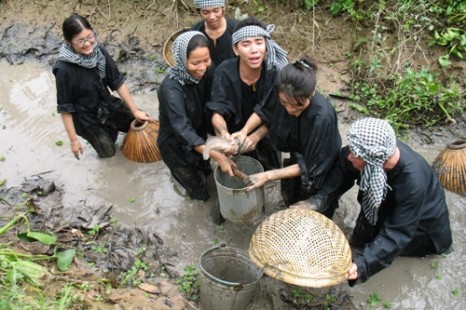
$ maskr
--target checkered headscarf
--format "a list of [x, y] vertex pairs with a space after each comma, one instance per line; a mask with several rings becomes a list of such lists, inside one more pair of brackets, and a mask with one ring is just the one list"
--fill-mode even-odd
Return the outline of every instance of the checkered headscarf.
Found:
[[195, 8], [199, 9], [203, 9], [209, 7], [224, 7], [225, 5], [225, 1], [217, 0], [193, 0]]
[[58, 60], [78, 65], [82, 67], [88, 68], [92, 68], [97, 67], [100, 75], [102, 79], [106, 77], [106, 59], [104, 55], [101, 51], [97, 43], [98, 42], [94, 42], [92, 54], [86, 55], [76, 53], [70, 45], [66, 43], [63, 43], [60, 48], [59, 53]]
[[243, 27], [233, 33], [232, 38], [232, 43], [233, 45], [242, 40], [253, 37], [264, 37], [266, 41], [267, 51], [266, 63], [267, 65], [267, 71], [275, 67], [278, 69], [282, 69], [288, 62], [287, 57], [287, 52], [282, 48], [273, 40], [271, 38], [270, 33], [272, 33], [276, 25], [270, 24], [264, 30], [261, 26], [252, 25]]
[[376, 224], [378, 217], [378, 209], [387, 192], [390, 187], [386, 182], [387, 178], [383, 165], [388, 158], [393, 155], [396, 149], [396, 137], [393, 129], [389, 123], [381, 119], [371, 118], [365, 118], [353, 123], [347, 136], [349, 141], [349, 147], [354, 156], [361, 158], [366, 162], [361, 177], [360, 188], [363, 192], [363, 197], [362, 208], [365, 216], [372, 225]]
[[172, 45], [172, 53], [175, 60], [175, 65], [169, 68], [168, 73], [169, 77], [178, 81], [182, 85], [196, 83], [196, 84], [201, 80], [192, 76], [187, 70], [187, 57], [188, 59], [187, 51], [188, 45], [191, 39], [196, 35], [201, 35], [205, 37], [205, 35], [198, 31], [187, 31], [178, 36], [175, 40]]

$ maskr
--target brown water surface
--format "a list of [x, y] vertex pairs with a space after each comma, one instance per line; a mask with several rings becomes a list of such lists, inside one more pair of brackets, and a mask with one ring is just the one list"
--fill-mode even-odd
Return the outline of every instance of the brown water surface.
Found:
[[[250, 237], [259, 223], [241, 226], [227, 221], [221, 229], [210, 222], [209, 211], [216, 196], [214, 182], [210, 178], [210, 192], [212, 197], [205, 205], [184, 199], [175, 193], [168, 169], [163, 162], [144, 164], [128, 161], [119, 150], [113, 158], [101, 160], [90, 146], [84, 142], [84, 153], [79, 162], [74, 158], [69, 148], [69, 144], [60, 116], [56, 113], [55, 82], [49, 68], [32, 63], [15, 66], [0, 61], [0, 110], [0, 155], [6, 159], [0, 163], [0, 179], [7, 179], [7, 186], [17, 186], [28, 176], [40, 174], [55, 181], [56, 185], [63, 189], [63, 202], [66, 210], [76, 210], [85, 205], [113, 205], [112, 216], [125, 226], [153, 226], [167, 245], [178, 254], [173, 259], [174, 268], [181, 271], [187, 264], [197, 264], [199, 255], [208, 248], [219, 243], [226, 243], [236, 248], [247, 249]], [[370, 293], [378, 293], [383, 300], [391, 303], [393, 309], [466, 309], [466, 252], [466, 199], [451, 193], [447, 193], [454, 243], [454, 252], [445, 257], [431, 256], [424, 258], [397, 258], [392, 265], [361, 285], [351, 288], [345, 283], [340, 287], [354, 297], [354, 303], [358, 309], [369, 309], [367, 299]], [[355, 188], [342, 198], [341, 205], [334, 219], [347, 234], [351, 231], [359, 208], [355, 200]], [[154, 116], [158, 115], [156, 92], [134, 95], [138, 106]], [[281, 201], [278, 185], [272, 184], [266, 188], [266, 215], [280, 209]], [[431, 162], [443, 147], [440, 143], [422, 147], [414, 142], [410, 144]], [[346, 132], [348, 124], [340, 124], [342, 135]], [[120, 136], [117, 143], [121, 145], [124, 136]], [[64, 141], [62, 146], [55, 145], [58, 140]], [[384, 309], [381, 303], [374, 309]]]

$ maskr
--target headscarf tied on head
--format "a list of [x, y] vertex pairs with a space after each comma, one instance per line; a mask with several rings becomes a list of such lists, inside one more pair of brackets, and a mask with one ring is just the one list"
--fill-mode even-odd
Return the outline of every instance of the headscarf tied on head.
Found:
[[276, 25], [270, 24], [264, 30], [261, 26], [252, 25], [243, 27], [234, 32], [232, 36], [232, 43], [233, 45], [242, 40], [253, 37], [264, 37], [266, 41], [267, 51], [267, 55], [266, 60], [267, 70], [273, 69], [275, 67], [280, 70], [288, 63], [287, 56], [287, 52], [282, 48], [273, 40], [271, 38], [270, 33], [272, 33]]
[[169, 68], [168, 72], [168, 76], [172, 79], [176, 80], [182, 85], [195, 83], [199, 83], [200, 79], [195, 78], [188, 72], [187, 67], [187, 61], [188, 55], [187, 51], [188, 45], [191, 39], [196, 35], [201, 35], [205, 37], [201, 32], [197, 31], [187, 31], [178, 36], [175, 40], [172, 45], [172, 53], [175, 60], [175, 65]]
[[71, 46], [67, 43], [63, 43], [60, 48], [59, 53], [58, 60], [78, 65], [82, 67], [89, 68], [93, 68], [97, 66], [100, 75], [102, 79], [106, 77], [106, 60], [104, 55], [98, 46], [96, 41], [93, 46], [93, 52], [89, 55], [84, 55], [76, 53]]
[[196, 9], [203, 9], [209, 7], [224, 7], [225, 5], [225, 0], [194, 0], [194, 5]]
[[362, 208], [365, 216], [372, 225], [375, 225], [378, 219], [378, 210], [382, 201], [385, 197], [388, 189], [392, 188], [386, 183], [387, 177], [386, 173], [383, 167], [384, 162], [395, 153], [396, 147], [396, 135], [389, 123], [381, 119], [371, 118], [365, 118], [353, 123], [348, 134], [349, 148], [354, 155], [361, 158], [365, 161], [365, 165], [361, 175], [360, 188], [363, 192], [363, 197]]

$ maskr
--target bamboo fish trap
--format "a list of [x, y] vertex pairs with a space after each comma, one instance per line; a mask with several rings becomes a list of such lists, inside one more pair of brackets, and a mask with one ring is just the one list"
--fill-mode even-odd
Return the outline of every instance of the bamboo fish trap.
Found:
[[161, 154], [157, 142], [159, 130], [159, 121], [145, 121], [142, 123], [135, 119], [131, 124], [130, 128], [124, 139], [122, 149], [124, 156], [130, 160], [142, 163], [149, 163], [157, 161], [161, 159]]
[[175, 61], [173, 57], [172, 50], [172, 45], [175, 39], [181, 34], [189, 30], [189, 28], [184, 28], [178, 30], [172, 34], [170, 36], [165, 42], [163, 48], [163, 56], [165, 61], [170, 67], [175, 65]]
[[254, 264], [270, 277], [295, 285], [310, 287], [322, 287], [336, 285], [347, 279], [348, 272], [352, 263], [352, 253], [348, 242], [344, 234], [335, 223], [320, 213], [307, 209], [288, 209], [277, 212], [268, 217], [257, 229], [252, 237], [249, 247], [249, 255]]
[[457, 141], [447, 144], [446, 148], [437, 156], [432, 165], [441, 183], [445, 189], [460, 195], [466, 197], [466, 140], [457, 140]]

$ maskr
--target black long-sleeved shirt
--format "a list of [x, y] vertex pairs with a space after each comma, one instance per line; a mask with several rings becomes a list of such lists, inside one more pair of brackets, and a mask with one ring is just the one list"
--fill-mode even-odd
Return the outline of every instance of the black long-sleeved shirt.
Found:
[[[437, 254], [442, 254], [450, 248], [452, 241], [448, 209], [446, 204], [444, 191], [434, 172], [425, 159], [404, 143], [397, 141], [397, 146], [400, 151], [400, 159], [393, 169], [387, 171], [387, 184], [391, 187], [379, 209], [379, 218], [375, 227], [376, 231], [374, 239], [366, 244], [362, 252], [354, 257], [354, 261], [358, 268], [358, 279], [353, 284], [365, 282], [371, 276], [390, 265], [399, 254], [406, 250], [413, 238], [422, 235], [426, 235], [432, 240]], [[346, 146], [342, 151], [341, 156], [342, 177], [345, 190], [351, 188], [355, 180], [359, 181], [360, 172], [353, 167], [347, 158], [349, 150]], [[357, 196], [360, 204], [362, 200], [362, 192]]]
[[157, 92], [159, 101], [159, 118], [160, 126], [158, 142], [164, 162], [170, 167], [183, 166], [191, 165], [203, 159], [201, 155], [192, 149], [195, 146], [204, 144], [211, 127], [209, 114], [205, 112], [205, 105], [210, 96], [210, 89], [213, 71], [210, 67], [203, 78], [196, 84], [194, 83], [182, 85], [177, 81], [172, 79], [168, 76], [163, 80]]

